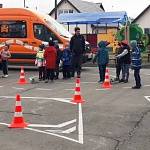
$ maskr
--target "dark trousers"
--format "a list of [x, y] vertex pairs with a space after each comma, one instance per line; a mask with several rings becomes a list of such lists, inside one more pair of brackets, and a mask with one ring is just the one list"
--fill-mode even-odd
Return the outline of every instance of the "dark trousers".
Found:
[[44, 81], [45, 77], [45, 67], [43, 66], [41, 67], [39, 67], [39, 79], [43, 79]]
[[71, 77], [70, 73], [71, 69], [70, 70], [71, 66], [69, 65], [63, 65], [63, 78], [70, 78]]
[[4, 75], [8, 75], [8, 61], [6, 60], [2, 60], [2, 67], [3, 73]]
[[59, 77], [59, 64], [56, 64], [55, 74], [55, 78], [58, 79]]
[[73, 56], [72, 61], [72, 77], [74, 77], [75, 73], [76, 70], [77, 72], [77, 76], [80, 76], [81, 72], [82, 60], [82, 56]]
[[136, 68], [138, 69], [134, 69], [134, 76], [136, 84], [137, 87], [141, 87], [141, 82], [140, 73], [140, 69]]
[[46, 75], [47, 80], [54, 80], [54, 73], [55, 69], [46, 69], [46, 71], [47, 77]]
[[99, 69], [100, 81], [104, 81], [105, 79], [105, 74], [106, 68], [106, 64], [104, 65], [98, 65]]
[[119, 79], [120, 79], [121, 68], [121, 64], [116, 64], [116, 78]]
[[122, 79], [128, 81], [129, 77], [129, 70], [130, 64], [122, 64], [122, 69], [121, 67], [122, 71]]

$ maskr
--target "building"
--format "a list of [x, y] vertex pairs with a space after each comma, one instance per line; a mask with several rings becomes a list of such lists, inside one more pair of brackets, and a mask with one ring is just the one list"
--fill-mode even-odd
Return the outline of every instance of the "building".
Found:
[[[58, 3], [57, 8], [57, 16], [61, 15], [59, 14], [75, 13], [88, 13], [99, 12], [103, 12], [105, 11], [103, 6], [102, 3], [95, 3], [89, 2], [82, 0], [62, 0]], [[85, 34], [88, 27], [88, 30], [91, 34], [92, 30], [91, 25], [77, 25], [80, 27], [82, 35], [83, 34]], [[52, 17], [55, 18], [55, 14], [56, 8], [55, 8], [48, 14]], [[76, 25], [72, 25], [69, 27], [69, 31], [70, 33], [74, 33], [74, 29]], [[67, 30], [68, 28], [65, 24], [64, 26]]]
[[91, 12], [98, 12], [105, 11], [103, 7], [102, 3], [94, 3], [81, 0], [62, 0], [58, 3], [57, 7], [58, 8], [55, 8], [48, 14], [52, 17], [55, 18], [55, 13], [56, 9], [57, 9], [57, 16], [63, 13], [76, 13]]
[[139, 24], [139, 25], [143, 30], [145, 34], [149, 34], [150, 36], [150, 18], [149, 20], [150, 16], [150, 5], [142, 11], [133, 21], [132, 23], [134, 23]]

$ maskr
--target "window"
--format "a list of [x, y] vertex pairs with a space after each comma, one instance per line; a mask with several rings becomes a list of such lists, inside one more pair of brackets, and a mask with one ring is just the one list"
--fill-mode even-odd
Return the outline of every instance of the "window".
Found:
[[73, 10], [69, 9], [63, 9], [65, 10], [60, 10], [59, 9], [58, 14], [67, 13], [73, 13]]
[[64, 13], [68, 13], [68, 10], [64, 10]]
[[27, 31], [26, 22], [24, 21], [0, 21], [0, 38], [26, 38], [27, 36]]
[[73, 10], [69, 10], [69, 13], [73, 13]]
[[144, 28], [144, 33], [146, 34], [150, 34], [150, 28]]
[[60, 41], [53, 32], [44, 25], [42, 24], [35, 24], [33, 25], [34, 33], [34, 37], [42, 41], [44, 41], [48, 42], [51, 37], [53, 40], [57, 40], [59, 43]]
[[63, 10], [59, 10], [58, 13], [59, 15], [63, 13]]

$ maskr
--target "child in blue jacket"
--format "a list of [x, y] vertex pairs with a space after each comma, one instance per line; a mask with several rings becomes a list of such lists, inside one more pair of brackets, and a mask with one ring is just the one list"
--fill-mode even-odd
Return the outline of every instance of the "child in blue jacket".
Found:
[[100, 41], [98, 44], [98, 51], [93, 61], [93, 63], [97, 60], [98, 65], [99, 69], [100, 80], [98, 82], [102, 83], [103, 81], [104, 83], [105, 77], [106, 65], [107, 67], [109, 60], [109, 58], [108, 49], [106, 48], [110, 43], [106, 41]]
[[66, 45], [65, 49], [63, 51], [61, 59], [62, 61], [62, 67], [63, 75], [63, 79], [66, 79], [71, 77], [71, 70], [72, 60], [72, 56], [71, 52], [69, 48], [69, 45]]

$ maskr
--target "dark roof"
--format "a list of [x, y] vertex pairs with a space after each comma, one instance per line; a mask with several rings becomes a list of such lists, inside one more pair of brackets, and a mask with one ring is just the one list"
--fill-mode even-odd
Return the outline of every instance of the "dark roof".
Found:
[[132, 23], [135, 23], [138, 19], [144, 15], [146, 11], [150, 8], [150, 5], [142, 11], [133, 21]]
[[[73, 8], [77, 10], [76, 11], [80, 13], [81, 12], [98, 12], [105, 11], [103, 7], [102, 3], [97, 3], [89, 2], [81, 0], [62, 0], [58, 3], [57, 8], [65, 1], [66, 1], [73, 7], [75, 7]], [[55, 11], [55, 7], [49, 14], [50, 15]]]

